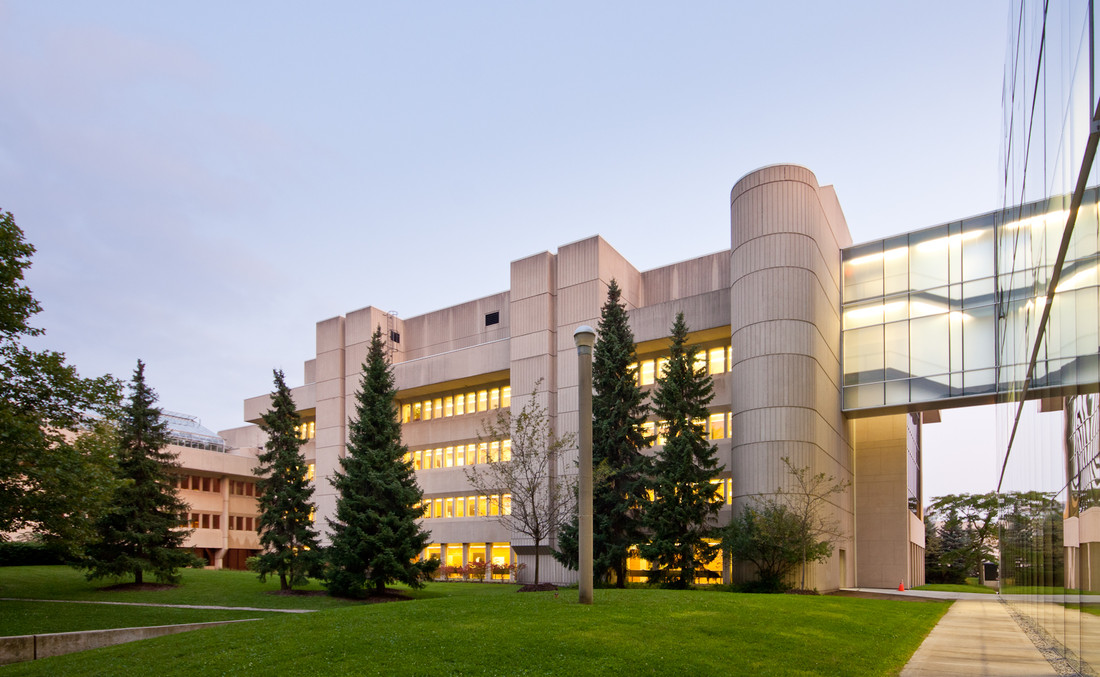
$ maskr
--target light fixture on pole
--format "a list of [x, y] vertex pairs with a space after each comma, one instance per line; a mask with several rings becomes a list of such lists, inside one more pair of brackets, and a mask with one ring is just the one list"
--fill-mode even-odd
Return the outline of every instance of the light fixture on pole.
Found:
[[575, 329], [574, 336], [578, 357], [579, 417], [578, 433], [579, 445], [578, 536], [579, 590], [579, 603], [590, 605], [593, 601], [593, 549], [592, 426], [592, 350], [595, 340], [595, 330], [586, 324]]

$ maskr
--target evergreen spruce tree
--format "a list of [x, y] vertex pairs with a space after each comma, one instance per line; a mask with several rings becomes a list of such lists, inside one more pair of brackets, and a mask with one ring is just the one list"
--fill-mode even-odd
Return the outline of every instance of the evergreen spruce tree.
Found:
[[[713, 384], [705, 368], [696, 368], [697, 348], [686, 346], [688, 331], [681, 311], [674, 322], [670, 357], [657, 383], [653, 398], [655, 413], [667, 428], [663, 447], [656, 454], [651, 485], [655, 495], [646, 512], [646, 523], [650, 532], [650, 541], [640, 547], [641, 555], [652, 563], [648, 576], [650, 582], [660, 582], [664, 587], [685, 588], [693, 583], [695, 572], [701, 570], [717, 555], [718, 549], [704, 540], [717, 537], [718, 531], [710, 522], [722, 506], [711, 481], [722, 469], [717, 463], [716, 448], [706, 440], [704, 422], [708, 415], [707, 405], [713, 398]], [[668, 571], [677, 572], [671, 578]]]
[[136, 584], [143, 583], [143, 572], [150, 571], [159, 582], [175, 583], [179, 581], [178, 568], [196, 564], [199, 560], [182, 546], [190, 531], [185, 529], [187, 505], [179, 498], [171, 481], [170, 470], [179, 466], [175, 454], [164, 450], [168, 443], [167, 425], [161, 420], [161, 411], [155, 406], [156, 394], [145, 382], [143, 364], [139, 359], [131, 384], [131, 397], [122, 412], [117, 431], [119, 443], [117, 466], [121, 484], [115, 493], [109, 510], [97, 523], [98, 540], [89, 547], [85, 566], [88, 579], [133, 574]]
[[[649, 409], [630, 365], [636, 361], [634, 339], [617, 282], [613, 278], [609, 285], [607, 299], [602, 308], [594, 351], [593, 376], [593, 460], [595, 481], [593, 487], [593, 553], [595, 578], [607, 582], [613, 578], [617, 587], [625, 587], [627, 576], [627, 559], [630, 548], [643, 541], [641, 507], [647, 503], [646, 486], [650, 459], [641, 452], [650, 444], [641, 430]], [[571, 568], [577, 568], [577, 523], [575, 519], [561, 531], [556, 558]]]
[[338, 493], [335, 520], [329, 519], [332, 538], [325, 584], [331, 595], [360, 596], [371, 593], [382, 594], [388, 582], [401, 582], [416, 588], [439, 565], [437, 560], [414, 562], [414, 558], [426, 547], [429, 536], [416, 522], [423, 512], [419, 505], [422, 495], [410, 463], [404, 460], [407, 449], [402, 444], [393, 377], [384, 349], [380, 327], [374, 332], [363, 369], [362, 385], [357, 395], [356, 416], [349, 422], [350, 432], [346, 456], [340, 460], [341, 469], [336, 471], [332, 484]]
[[306, 441], [298, 432], [300, 419], [281, 370], [274, 370], [275, 390], [272, 394], [271, 408], [264, 414], [261, 426], [268, 435], [264, 450], [258, 457], [259, 465], [253, 472], [262, 477], [257, 483], [260, 514], [257, 529], [264, 552], [250, 563], [263, 582], [268, 574], [278, 574], [281, 590], [291, 590], [293, 586], [307, 583], [307, 577], [318, 573], [320, 553], [312, 520], [314, 509], [311, 499], [314, 489], [306, 476], [307, 467], [300, 448]]

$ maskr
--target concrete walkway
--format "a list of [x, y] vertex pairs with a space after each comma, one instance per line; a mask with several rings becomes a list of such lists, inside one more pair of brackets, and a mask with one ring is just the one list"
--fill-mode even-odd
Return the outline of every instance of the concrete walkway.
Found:
[[901, 672], [902, 677], [1005, 676], [1057, 676], [1058, 674], [1012, 617], [1004, 604], [993, 595], [976, 595], [987, 599], [961, 599], [956, 601], [924, 641]]
[[[956, 600], [952, 606], [914, 654], [901, 673], [902, 677], [1044, 676], [1090, 673], [1087, 666], [1075, 665], [1052, 648], [1051, 640], [1064, 646], [1079, 658], [1095, 661], [1100, 650], [1100, 617], [1063, 607], [1063, 603], [1080, 601], [1078, 595], [1004, 595], [913, 590], [901, 591], [885, 589], [852, 588], [847, 590], [897, 597]], [[1012, 614], [1024, 615], [1023, 623], [1036, 638], [1032, 639]], [[1045, 655], [1035, 643], [1044, 645]], [[1036, 631], [1035, 625], [1041, 626], [1042, 631]]]
[[316, 611], [312, 609], [285, 609], [253, 607], [203, 605], [191, 605], [150, 603], [103, 601], [81, 600], [43, 599], [17, 598], [6, 598], [0, 598], [3, 601], [89, 604], [156, 607], [191, 609], [222, 610], [253, 611], [296, 614], [305, 613], [312, 613]]

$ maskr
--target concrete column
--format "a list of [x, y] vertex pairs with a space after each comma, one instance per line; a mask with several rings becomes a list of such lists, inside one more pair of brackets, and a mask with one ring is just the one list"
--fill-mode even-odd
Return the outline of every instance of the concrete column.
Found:
[[[819, 186], [812, 172], [796, 165], [777, 165], [756, 170], [742, 178], [731, 191], [731, 383], [731, 469], [734, 480], [733, 509], [738, 511], [755, 496], [773, 493], [777, 487], [789, 485], [790, 479], [781, 458], [788, 457], [794, 465], [850, 481], [852, 477], [852, 454], [847, 423], [841, 411], [840, 329], [841, 249], [852, 242], [832, 188]], [[838, 588], [839, 578], [834, 561], [810, 571], [806, 585], [824, 590]], [[852, 525], [851, 493], [836, 502], [835, 512], [850, 540]]]

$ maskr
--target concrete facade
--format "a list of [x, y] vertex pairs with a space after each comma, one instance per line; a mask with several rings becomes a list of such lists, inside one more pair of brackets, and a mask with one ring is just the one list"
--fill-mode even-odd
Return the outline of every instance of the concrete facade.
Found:
[[[370, 334], [379, 326], [387, 339], [403, 418], [403, 441], [408, 447], [430, 516], [422, 520], [433, 542], [426, 552], [455, 567], [488, 559], [531, 566], [539, 556], [542, 579], [566, 584], [576, 577], [518, 534], [509, 533], [492, 515], [479, 513], [463, 468], [485, 458], [477, 440], [486, 419], [499, 405], [521, 407], [533, 395], [546, 408], [559, 435], [577, 431], [577, 365], [572, 333], [579, 324], [597, 325], [610, 280], [619, 283], [637, 343], [639, 377], [646, 391], [667, 350], [670, 326], [677, 312], [682, 312], [716, 385], [707, 426], [718, 452], [723, 503], [717, 522], [724, 525], [739, 507], [790, 483], [783, 459], [847, 483], [849, 489], [831, 501], [829, 509], [842, 534], [831, 559], [808, 572], [807, 587], [826, 590], [848, 585], [922, 583], [923, 535], [919, 506], [906, 503], [907, 453], [912, 457], [920, 434], [894, 435], [898, 421], [860, 423], [861, 437], [842, 411], [841, 319], [842, 253], [852, 242], [835, 193], [804, 167], [777, 164], [745, 175], [731, 191], [731, 249], [641, 272], [598, 235], [511, 262], [509, 290], [419, 316], [403, 319], [371, 306], [318, 322], [316, 354], [304, 362], [304, 385], [292, 391], [311, 438], [304, 451], [315, 472], [318, 527], [335, 512], [336, 496], [329, 481], [342, 455]], [[254, 455], [262, 440], [253, 425], [222, 433], [241, 444], [238, 453]], [[254, 425], [268, 405], [267, 394], [245, 400], [244, 419]], [[575, 473], [575, 451], [560, 459], [558, 474]], [[711, 567], [726, 579], [745, 574], [717, 560]], [[632, 569], [646, 564], [632, 559]]]

